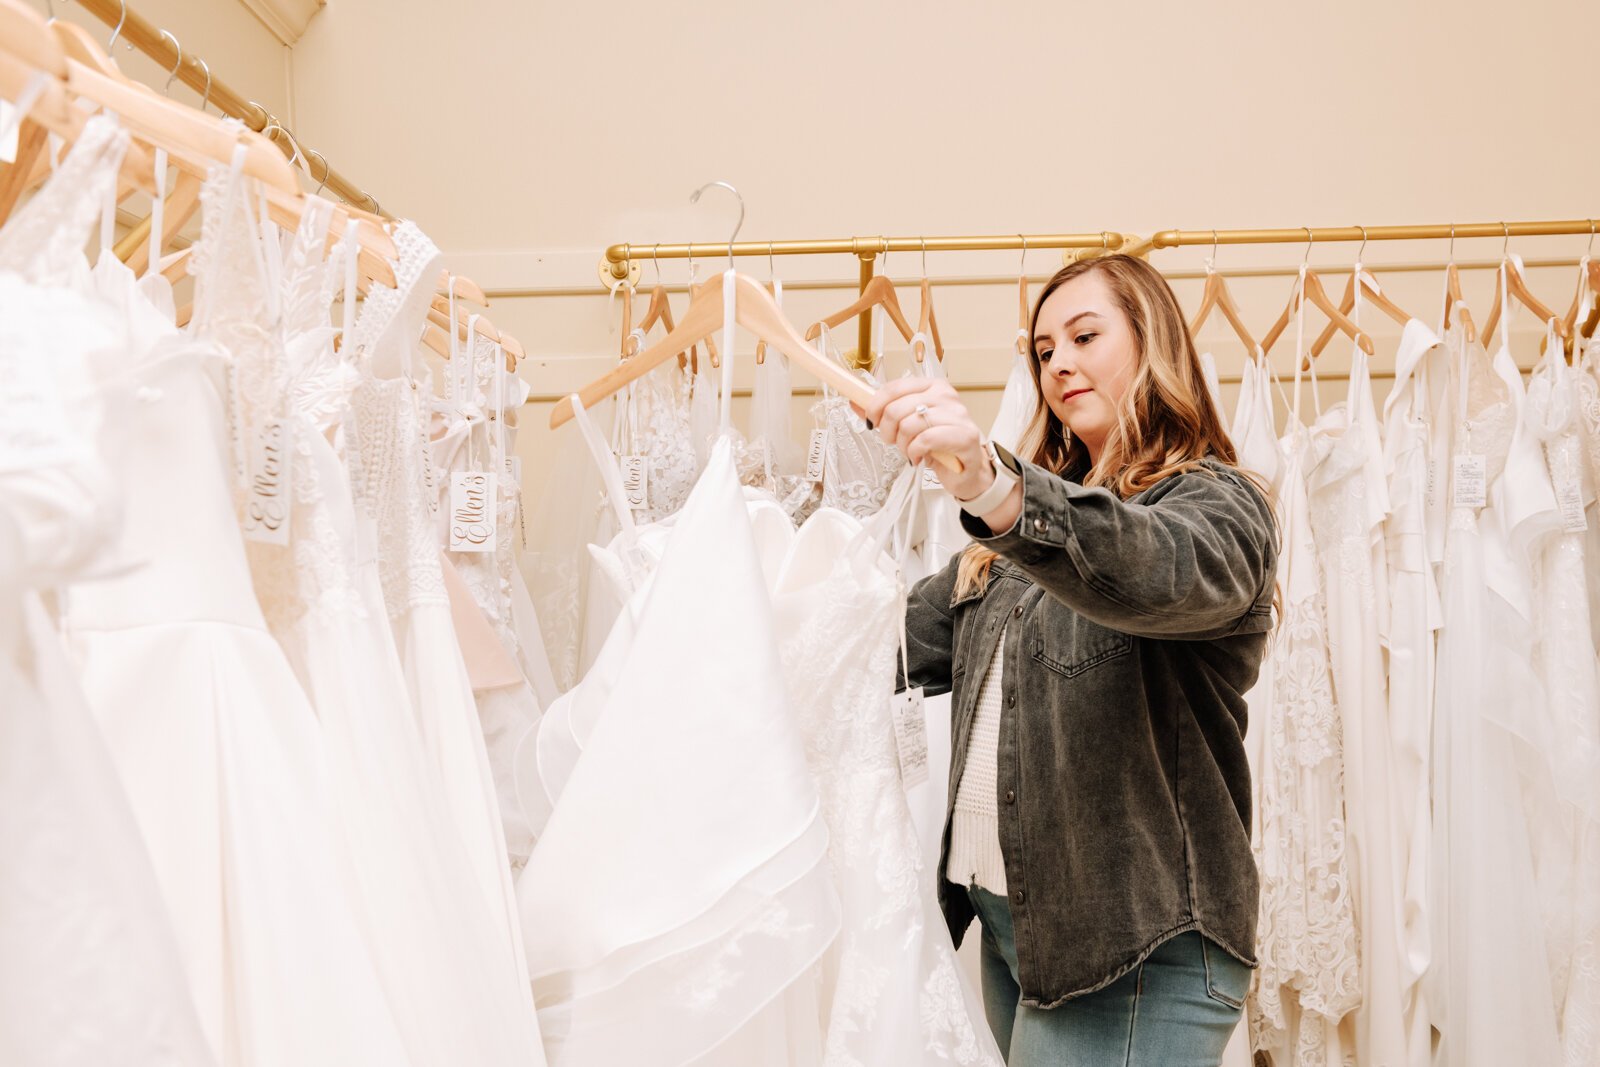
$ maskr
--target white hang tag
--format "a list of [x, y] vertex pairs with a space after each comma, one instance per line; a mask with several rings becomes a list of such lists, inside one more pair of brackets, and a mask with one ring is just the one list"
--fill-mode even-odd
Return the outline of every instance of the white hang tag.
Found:
[[624, 493], [629, 508], [633, 510], [641, 510], [649, 508], [648, 476], [649, 464], [647, 456], [634, 454], [621, 456], [621, 474]]
[[0, 98], [0, 162], [10, 164], [15, 162], [18, 150], [21, 121], [17, 116], [17, 106], [8, 101]]
[[929, 466], [925, 466], [921, 468], [920, 477], [921, 488], [924, 490], [942, 490], [943, 487], [936, 472]]
[[923, 690], [918, 686], [895, 694], [890, 698], [903, 788], [908, 789], [927, 781], [929, 776], [929, 750]]
[[1481, 508], [1486, 506], [1487, 475], [1486, 458], [1483, 454], [1458, 454], [1453, 457], [1452, 470], [1452, 500], [1455, 507]]
[[247, 474], [247, 491], [242, 528], [245, 539], [253, 542], [288, 545], [292, 510], [293, 434], [291, 424], [282, 420], [271, 420], [260, 426], [250, 444]]
[[1563, 529], [1568, 532], [1584, 532], [1588, 529], [1582, 494], [1580, 474], [1570, 465], [1552, 461], [1551, 468], [1556, 496], [1562, 519]]
[[1430, 508], [1435, 505], [1437, 490], [1437, 472], [1438, 464], [1435, 458], [1430, 457], [1427, 463], [1426, 472], [1425, 497], [1427, 504]]
[[498, 510], [497, 477], [493, 471], [466, 471], [451, 473], [449, 528], [449, 549], [458, 552], [492, 552], [496, 546], [496, 526]]
[[806, 480], [815, 483], [823, 480], [826, 455], [826, 446], [828, 431], [824, 428], [815, 428], [810, 433], [806, 467]]

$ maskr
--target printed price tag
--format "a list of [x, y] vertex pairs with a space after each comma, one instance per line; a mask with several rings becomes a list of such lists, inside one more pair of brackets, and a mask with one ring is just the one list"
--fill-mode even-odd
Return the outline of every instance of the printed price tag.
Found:
[[1480, 454], [1463, 454], [1453, 457], [1452, 474], [1452, 506], [1478, 508], [1486, 506], [1487, 473], [1485, 456]]
[[827, 429], [817, 428], [810, 432], [805, 479], [814, 483], [819, 482], [823, 479], [826, 456]]
[[634, 510], [648, 509], [649, 505], [648, 481], [649, 465], [648, 457], [641, 455], [626, 455], [621, 457], [621, 474], [624, 493], [629, 507]]
[[496, 526], [498, 510], [497, 477], [493, 472], [479, 471], [451, 473], [449, 524], [449, 549], [458, 552], [492, 552], [496, 545]]
[[921, 470], [920, 474], [921, 488], [924, 490], [942, 490], [942, 485], [935, 471], [930, 466], [924, 466]]
[[929, 780], [929, 752], [923, 690], [919, 686], [891, 696], [891, 708], [894, 724], [903, 788], [908, 789]]
[[245, 539], [255, 542], [288, 545], [292, 507], [292, 429], [289, 423], [274, 419], [259, 427], [250, 445], [247, 472], [247, 491], [242, 528]]
[[1576, 476], [1576, 472], [1572, 472], [1574, 476], [1569, 478], [1558, 478], [1556, 488], [1557, 501], [1561, 512], [1564, 530], [1568, 532], [1582, 532], [1587, 530], [1587, 522], [1584, 509], [1580, 482]]

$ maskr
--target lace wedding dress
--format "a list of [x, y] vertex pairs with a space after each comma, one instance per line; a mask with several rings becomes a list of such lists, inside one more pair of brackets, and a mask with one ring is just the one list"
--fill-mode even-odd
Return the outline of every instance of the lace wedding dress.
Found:
[[[537, 1027], [508, 950], [504, 916], [491, 916], [449, 812], [441, 779], [427, 757], [388, 619], [371, 532], [364, 535], [349, 481], [349, 458], [336, 450], [335, 441], [359, 455], [358, 442], [347, 439], [349, 396], [359, 377], [349, 355], [334, 353], [324, 277], [344, 274], [341, 261], [323, 264], [332, 204], [308, 199], [300, 230], [282, 243], [256, 236], [249, 213], [233, 212], [239, 243], [258, 242], [266, 276], [254, 279], [277, 305], [264, 320], [244, 302], [212, 307], [239, 334], [253, 321], [252, 343], [235, 349], [241, 398], [238, 422], [255, 428], [276, 417], [286, 429], [293, 501], [288, 545], [251, 544], [256, 591], [271, 627], [316, 710], [329, 754], [345, 871], [360, 903], [360, 921], [413, 1063], [540, 1063]], [[231, 262], [232, 277], [250, 281], [247, 263]], [[339, 245], [343, 255], [355, 255], [349, 237]]]

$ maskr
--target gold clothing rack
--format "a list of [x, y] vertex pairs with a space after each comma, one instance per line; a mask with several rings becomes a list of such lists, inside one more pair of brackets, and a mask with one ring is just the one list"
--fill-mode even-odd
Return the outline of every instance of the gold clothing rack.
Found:
[[[78, 5], [114, 29], [112, 41], [124, 40], [173, 73], [176, 78], [202, 96], [202, 104], [211, 103], [225, 114], [240, 120], [251, 129], [260, 133], [274, 126], [287, 136], [280, 138], [267, 134], [292, 160], [297, 152], [311, 177], [347, 203], [388, 217], [374, 197], [332, 168], [320, 152], [306, 147], [271, 113], [259, 104], [246, 98], [210, 73], [209, 66], [198, 57], [183, 50], [172, 33], [155, 26], [130, 9], [125, 0], [78, 0]], [[314, 155], [321, 163], [321, 173], [314, 172], [310, 161]]]
[[[1543, 236], [1596, 234], [1596, 219], [1430, 224], [1419, 225], [1312, 227], [1215, 230], [1163, 230], [1147, 238], [1114, 231], [1072, 234], [1008, 234], [977, 236], [859, 237], [842, 239], [651, 244], [621, 243], [607, 247], [600, 268], [602, 281], [610, 288], [634, 278], [645, 260], [747, 256], [850, 254], [860, 258], [859, 287], [862, 291], [873, 276], [876, 256], [890, 252], [1068, 249], [1147, 255], [1152, 249], [1200, 245], [1247, 244], [1314, 244], [1335, 242]], [[870, 349], [870, 315], [864, 314], [859, 319], [858, 352]]]

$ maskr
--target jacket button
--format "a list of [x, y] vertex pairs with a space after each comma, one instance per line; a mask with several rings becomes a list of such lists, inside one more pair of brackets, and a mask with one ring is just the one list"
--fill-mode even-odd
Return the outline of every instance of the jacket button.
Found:
[[1014, 693], [1009, 695], [1007, 699], [1007, 707], [1015, 707], [1016, 702], [1016, 698]]
[[1042, 534], [1048, 529], [1048, 522], [1043, 518], [1036, 518], [1034, 521], [1034, 527], [1036, 532]]
[[1019, 604], [1014, 608], [1013, 617], [1020, 618], [1024, 610], [1023, 606]]
[[1008, 789], [1005, 794], [1005, 802], [1008, 804], [1014, 804], [1016, 799], [1016, 795], [1014, 790], [1010, 790]]
[[1012, 893], [1012, 901], [1014, 904], [1021, 905], [1025, 899], [1024, 890], [1018, 889]]

